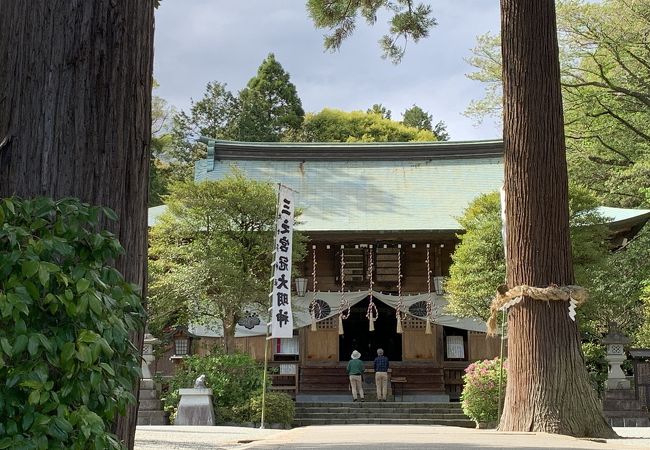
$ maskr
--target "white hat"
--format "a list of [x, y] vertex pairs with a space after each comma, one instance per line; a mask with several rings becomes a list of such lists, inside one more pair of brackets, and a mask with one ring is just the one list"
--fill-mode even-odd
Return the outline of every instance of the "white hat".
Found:
[[354, 359], [359, 359], [361, 356], [361, 354], [356, 350], [355, 349], [352, 353], [351, 358]]

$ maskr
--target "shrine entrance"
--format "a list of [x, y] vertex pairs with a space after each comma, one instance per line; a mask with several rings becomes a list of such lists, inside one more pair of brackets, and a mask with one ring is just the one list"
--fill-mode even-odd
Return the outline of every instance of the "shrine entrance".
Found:
[[394, 309], [373, 298], [378, 311], [378, 317], [374, 324], [375, 330], [369, 332], [369, 322], [366, 316], [369, 301], [369, 297], [350, 307], [350, 315], [344, 322], [345, 335], [339, 336], [339, 355], [340, 361], [348, 361], [353, 350], [357, 350], [362, 354], [361, 359], [365, 361], [373, 361], [376, 356], [376, 350], [381, 347], [390, 361], [402, 361], [402, 335], [396, 332], [397, 321]]

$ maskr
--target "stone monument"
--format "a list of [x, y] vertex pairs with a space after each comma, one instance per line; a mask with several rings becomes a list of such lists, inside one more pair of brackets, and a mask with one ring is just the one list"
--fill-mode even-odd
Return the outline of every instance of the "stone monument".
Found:
[[205, 384], [205, 375], [201, 375], [197, 379], [193, 388], [179, 389], [179, 393], [181, 397], [174, 423], [176, 425], [192, 425], [196, 426], [207, 425], [215, 425], [215, 419], [212, 400], [212, 389], [207, 388]]

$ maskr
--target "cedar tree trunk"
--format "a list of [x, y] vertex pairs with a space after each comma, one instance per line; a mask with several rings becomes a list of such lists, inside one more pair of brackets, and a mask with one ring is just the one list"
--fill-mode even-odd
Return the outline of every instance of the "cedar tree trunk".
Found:
[[[0, 0], [0, 197], [16, 195], [25, 198], [48, 196], [56, 199], [72, 196], [94, 205], [108, 206], [118, 213], [119, 222], [106, 224], [118, 237], [127, 254], [115, 264], [127, 280], [140, 286], [146, 295], [147, 210], [153, 47], [153, 0]], [[135, 404], [118, 421], [114, 430], [129, 448], [133, 447], [137, 410]], [[142, 333], [132, 337], [138, 348], [142, 348]]]
[[[556, 284], [561, 286], [574, 283], [568, 217], [568, 190], [556, 24], [554, 0], [501, 0], [504, 109], [505, 185], [506, 196], [507, 250], [507, 281], [509, 287], [525, 284], [540, 287]], [[509, 365], [507, 391], [499, 430], [547, 432], [577, 436], [610, 437], [616, 436], [603, 417], [600, 405], [590, 385], [581, 350], [577, 324], [568, 317], [568, 302], [544, 302], [527, 298], [510, 309], [508, 319], [509, 341], [508, 349]]]

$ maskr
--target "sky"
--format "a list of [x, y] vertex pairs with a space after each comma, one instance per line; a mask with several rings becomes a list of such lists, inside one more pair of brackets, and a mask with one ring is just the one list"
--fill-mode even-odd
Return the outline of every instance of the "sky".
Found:
[[405, 56], [399, 66], [383, 59], [377, 41], [388, 29], [387, 16], [380, 16], [373, 28], [360, 21], [356, 31], [336, 53], [324, 52], [322, 38], [326, 31], [315, 28], [307, 13], [304, 0], [163, 0], [156, 13], [154, 75], [160, 86], [154, 93], [178, 109], [188, 110], [192, 101], [202, 98], [207, 82], [216, 81], [224, 83], [234, 93], [242, 89], [268, 54], [272, 52], [290, 75], [307, 112], [317, 112], [326, 107], [347, 111], [364, 110], [379, 102], [392, 111], [392, 118], [399, 121], [404, 110], [416, 104], [433, 115], [434, 122], [445, 121], [452, 141], [501, 138], [501, 129], [488, 119], [480, 127], [462, 114], [472, 99], [480, 98], [483, 90], [480, 82], [470, 80], [464, 75], [473, 69], [464, 59], [469, 57], [477, 35], [499, 31], [499, 0], [460, 0], [430, 1], [438, 25], [432, 29], [429, 37], [416, 44], [409, 42]]

